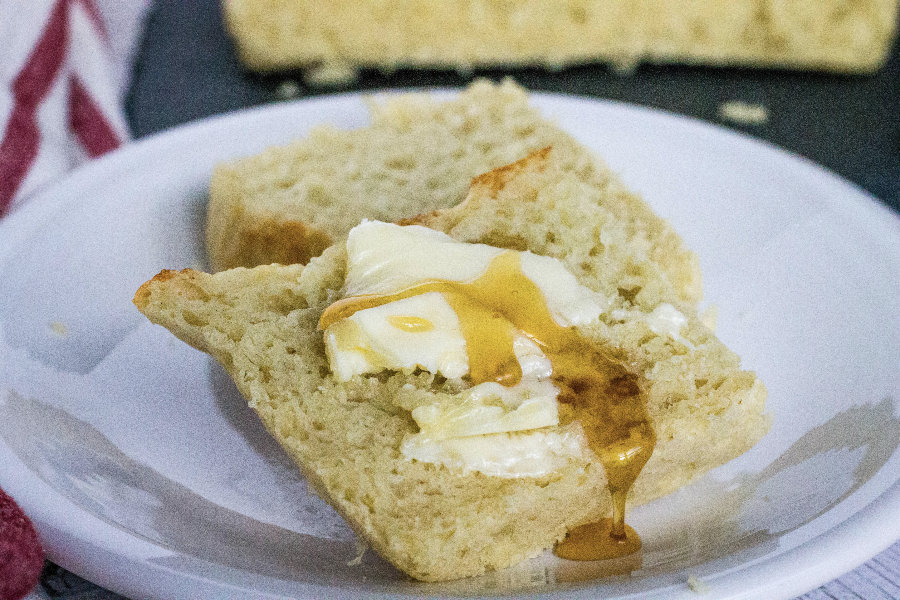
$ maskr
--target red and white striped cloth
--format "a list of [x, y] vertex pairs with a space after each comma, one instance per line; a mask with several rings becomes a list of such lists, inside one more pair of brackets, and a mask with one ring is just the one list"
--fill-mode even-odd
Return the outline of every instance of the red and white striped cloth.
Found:
[[142, 21], [151, 0], [0, 0], [0, 218], [24, 202], [36, 189], [86, 160], [103, 154], [121, 145], [129, 136], [124, 116], [123, 103], [131, 72], [131, 63], [139, 38]]
[[[151, 0], [0, 0], [0, 218], [25, 202], [32, 192], [85, 160], [98, 156], [118, 147], [129, 138], [122, 105], [143, 19]], [[11, 499], [0, 491], [0, 598], [21, 598], [36, 581], [43, 561], [40, 548], [30, 523]]]

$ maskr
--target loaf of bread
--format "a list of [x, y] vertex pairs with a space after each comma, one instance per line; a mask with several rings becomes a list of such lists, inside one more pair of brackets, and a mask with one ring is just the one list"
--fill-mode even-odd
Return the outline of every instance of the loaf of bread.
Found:
[[665, 270], [682, 300], [696, 302], [701, 294], [701, 279], [696, 256], [685, 248], [677, 234], [582, 145], [548, 121], [529, 105], [526, 92], [510, 80], [497, 85], [480, 79], [452, 100], [438, 101], [426, 94], [399, 94], [381, 104], [371, 103], [372, 125], [348, 131], [322, 126], [305, 139], [217, 167], [212, 178], [206, 233], [208, 257], [214, 270], [273, 263], [305, 263], [331, 244], [342, 241], [350, 229], [366, 218], [390, 222], [458, 204], [465, 196], [471, 177], [522, 158], [537, 149], [552, 146], [558, 163], [602, 193], [597, 197], [624, 223], [637, 230], [655, 262]]
[[[612, 507], [603, 466], [588, 457], [571, 458], [548, 476], [517, 478], [493, 477], [407, 459], [399, 451], [404, 438], [418, 430], [408, 408], [439, 401], [458, 391], [459, 383], [425, 372], [387, 371], [340, 382], [331, 374], [318, 321], [325, 308], [339, 298], [345, 282], [346, 249], [339, 243], [305, 265], [267, 265], [208, 274], [191, 270], [162, 272], [139, 288], [133, 301], [145, 315], [191, 345], [212, 355], [223, 365], [270, 432], [299, 465], [311, 484], [378, 553], [409, 575], [425, 582], [458, 578], [508, 566], [553, 546], [571, 527], [609, 515]], [[618, 205], [605, 202], [606, 187], [587, 180], [553, 150], [542, 150], [516, 163], [476, 178], [463, 204], [413, 219], [461, 240], [532, 252], [558, 258], [583, 285], [613, 300], [600, 319], [578, 329], [583, 336], [609, 349], [639, 380], [657, 439], [655, 450], [631, 490], [628, 504], [638, 505], [671, 492], [706, 471], [745, 452], [765, 434], [770, 423], [764, 413], [765, 389], [752, 372], [740, 370], [739, 360], [696, 317], [694, 309], [653, 255], [655, 246], [634, 222], [622, 221]], [[663, 303], [670, 303], [688, 318], [676, 336], [658, 333], [651, 325], [650, 315]]]
[[606, 62], [626, 67], [642, 62], [801, 68], [849, 72], [871, 72], [883, 65], [896, 32], [898, 0], [616, 0], [519, 0], [514, 2], [493, 0], [396, 0], [389, 2], [346, 0], [223, 0], [224, 18], [244, 65], [259, 71], [314, 67], [319, 79], [349, 79], [357, 68], [374, 68], [388, 71], [402, 67], [431, 67], [467, 70], [475, 67], [536, 65], [554, 69], [575, 63]]

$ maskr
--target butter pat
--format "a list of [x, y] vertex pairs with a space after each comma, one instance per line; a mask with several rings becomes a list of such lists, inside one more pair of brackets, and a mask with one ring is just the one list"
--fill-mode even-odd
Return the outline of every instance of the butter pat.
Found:
[[325, 334], [326, 353], [333, 373], [338, 380], [345, 381], [358, 374], [376, 373], [386, 369], [409, 371], [419, 368], [450, 378], [460, 378], [468, 372], [468, 359], [458, 317], [440, 292], [431, 292], [359, 311], [329, 327]]
[[[460, 242], [443, 233], [421, 226], [403, 226], [375, 221], [365, 221], [350, 231], [347, 242], [348, 266], [345, 287], [346, 296], [374, 294], [392, 294], [426, 281], [436, 280], [466, 282], [475, 280], [486, 271], [491, 261], [504, 250], [482, 244], [472, 244]], [[555, 320], [562, 326], [580, 325], [596, 320], [609, 304], [608, 299], [579, 284], [574, 276], [558, 261], [524, 251], [521, 255], [521, 271], [540, 289]]]
[[585, 454], [586, 442], [581, 433], [574, 430], [567, 430], [562, 432], [548, 431], [535, 431], [527, 433], [505, 433], [439, 440], [416, 436], [407, 437], [400, 449], [405, 457], [425, 462], [439, 464], [464, 474], [479, 472], [486, 475], [506, 478], [539, 477], [552, 473], [574, 458], [582, 458]]
[[[339, 381], [346, 381], [355, 375], [380, 372], [387, 369], [411, 372], [418, 368], [450, 378], [459, 378], [470, 372], [465, 340], [460, 327], [459, 318], [440, 292], [429, 292], [372, 308], [361, 310], [329, 327], [324, 336], [326, 352], [332, 372]], [[513, 350], [522, 369], [523, 377], [549, 377], [553, 366], [535, 343], [522, 334], [513, 339]]]
[[[345, 381], [358, 374], [376, 373], [388, 369], [408, 372], [418, 368], [449, 378], [460, 378], [469, 372], [468, 357], [458, 318], [441, 293], [431, 292], [360, 311], [330, 326], [325, 332], [325, 346], [332, 372], [338, 380]], [[484, 273], [492, 260], [505, 250], [485, 245], [458, 242], [443, 233], [419, 226], [404, 226], [367, 220], [351, 231], [346, 244], [347, 255], [346, 296], [391, 295], [427, 281], [473, 281]], [[564, 327], [595, 321], [608, 304], [602, 296], [579, 284], [558, 260], [521, 252], [521, 271], [540, 289], [555, 320]], [[551, 363], [529, 339], [523, 335], [516, 338], [514, 350], [522, 368], [523, 376], [550, 377]]]
[[459, 394], [460, 400], [449, 406], [434, 405], [420, 406], [412, 411], [412, 416], [421, 430], [419, 436], [432, 439], [439, 439], [528, 430], [558, 425], [557, 389], [551, 382], [527, 380], [509, 388], [493, 382], [482, 383]]

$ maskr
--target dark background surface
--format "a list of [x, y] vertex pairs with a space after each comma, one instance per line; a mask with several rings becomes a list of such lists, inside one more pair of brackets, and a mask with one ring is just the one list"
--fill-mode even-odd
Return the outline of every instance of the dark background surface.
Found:
[[[567, 93], [630, 102], [687, 115], [739, 129], [804, 156], [853, 181], [896, 210], [900, 210], [900, 45], [896, 43], [887, 66], [874, 76], [849, 76], [767, 70], [715, 69], [698, 67], [642, 66], [629, 75], [620, 75], [605, 66], [582, 66], [551, 73], [532, 69], [508, 71], [478, 71], [475, 75], [498, 79], [510, 74], [527, 89]], [[160, 0], [149, 16], [126, 109], [133, 135], [138, 138], [197, 118], [284, 99], [284, 82], [295, 82], [299, 98], [340, 91], [439, 86], [462, 87], [471, 79], [451, 72], [398, 71], [390, 75], [366, 71], [354, 85], [315, 89], [304, 84], [300, 73], [259, 76], [242, 70], [223, 27], [218, 0]], [[770, 115], [765, 125], [743, 126], [724, 121], [717, 115], [720, 104], [733, 99], [766, 106]]]

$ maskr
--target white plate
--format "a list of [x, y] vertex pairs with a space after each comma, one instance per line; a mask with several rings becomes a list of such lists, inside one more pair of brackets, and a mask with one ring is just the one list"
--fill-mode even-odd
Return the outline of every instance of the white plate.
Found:
[[51, 560], [123, 595], [145, 598], [208, 597], [297, 597], [514, 593], [593, 598], [694, 598], [685, 581], [694, 574], [710, 588], [704, 598], [789, 598], [842, 574], [900, 537], [900, 220], [854, 186], [795, 156], [759, 142], [694, 120], [616, 103], [538, 94], [533, 102], [602, 156], [674, 226], [701, 256], [707, 301], [720, 307], [719, 334], [767, 384], [774, 427], [752, 451], [675, 494], [633, 511], [630, 521], [644, 538], [643, 567], [631, 576], [594, 580], [588, 566], [544, 557], [489, 576], [436, 586], [408, 581], [369, 552], [359, 566], [347, 567], [355, 549], [349, 530], [327, 506], [307, 493], [305, 483], [260, 426], [220, 367], [140, 316], [129, 301], [136, 288], [160, 269], [203, 265], [201, 234], [208, 179], [215, 163], [300, 136], [320, 122], [355, 128], [367, 121], [359, 94], [265, 107], [194, 124], [133, 144], [75, 173], [0, 223], [0, 482], [35, 520]]

